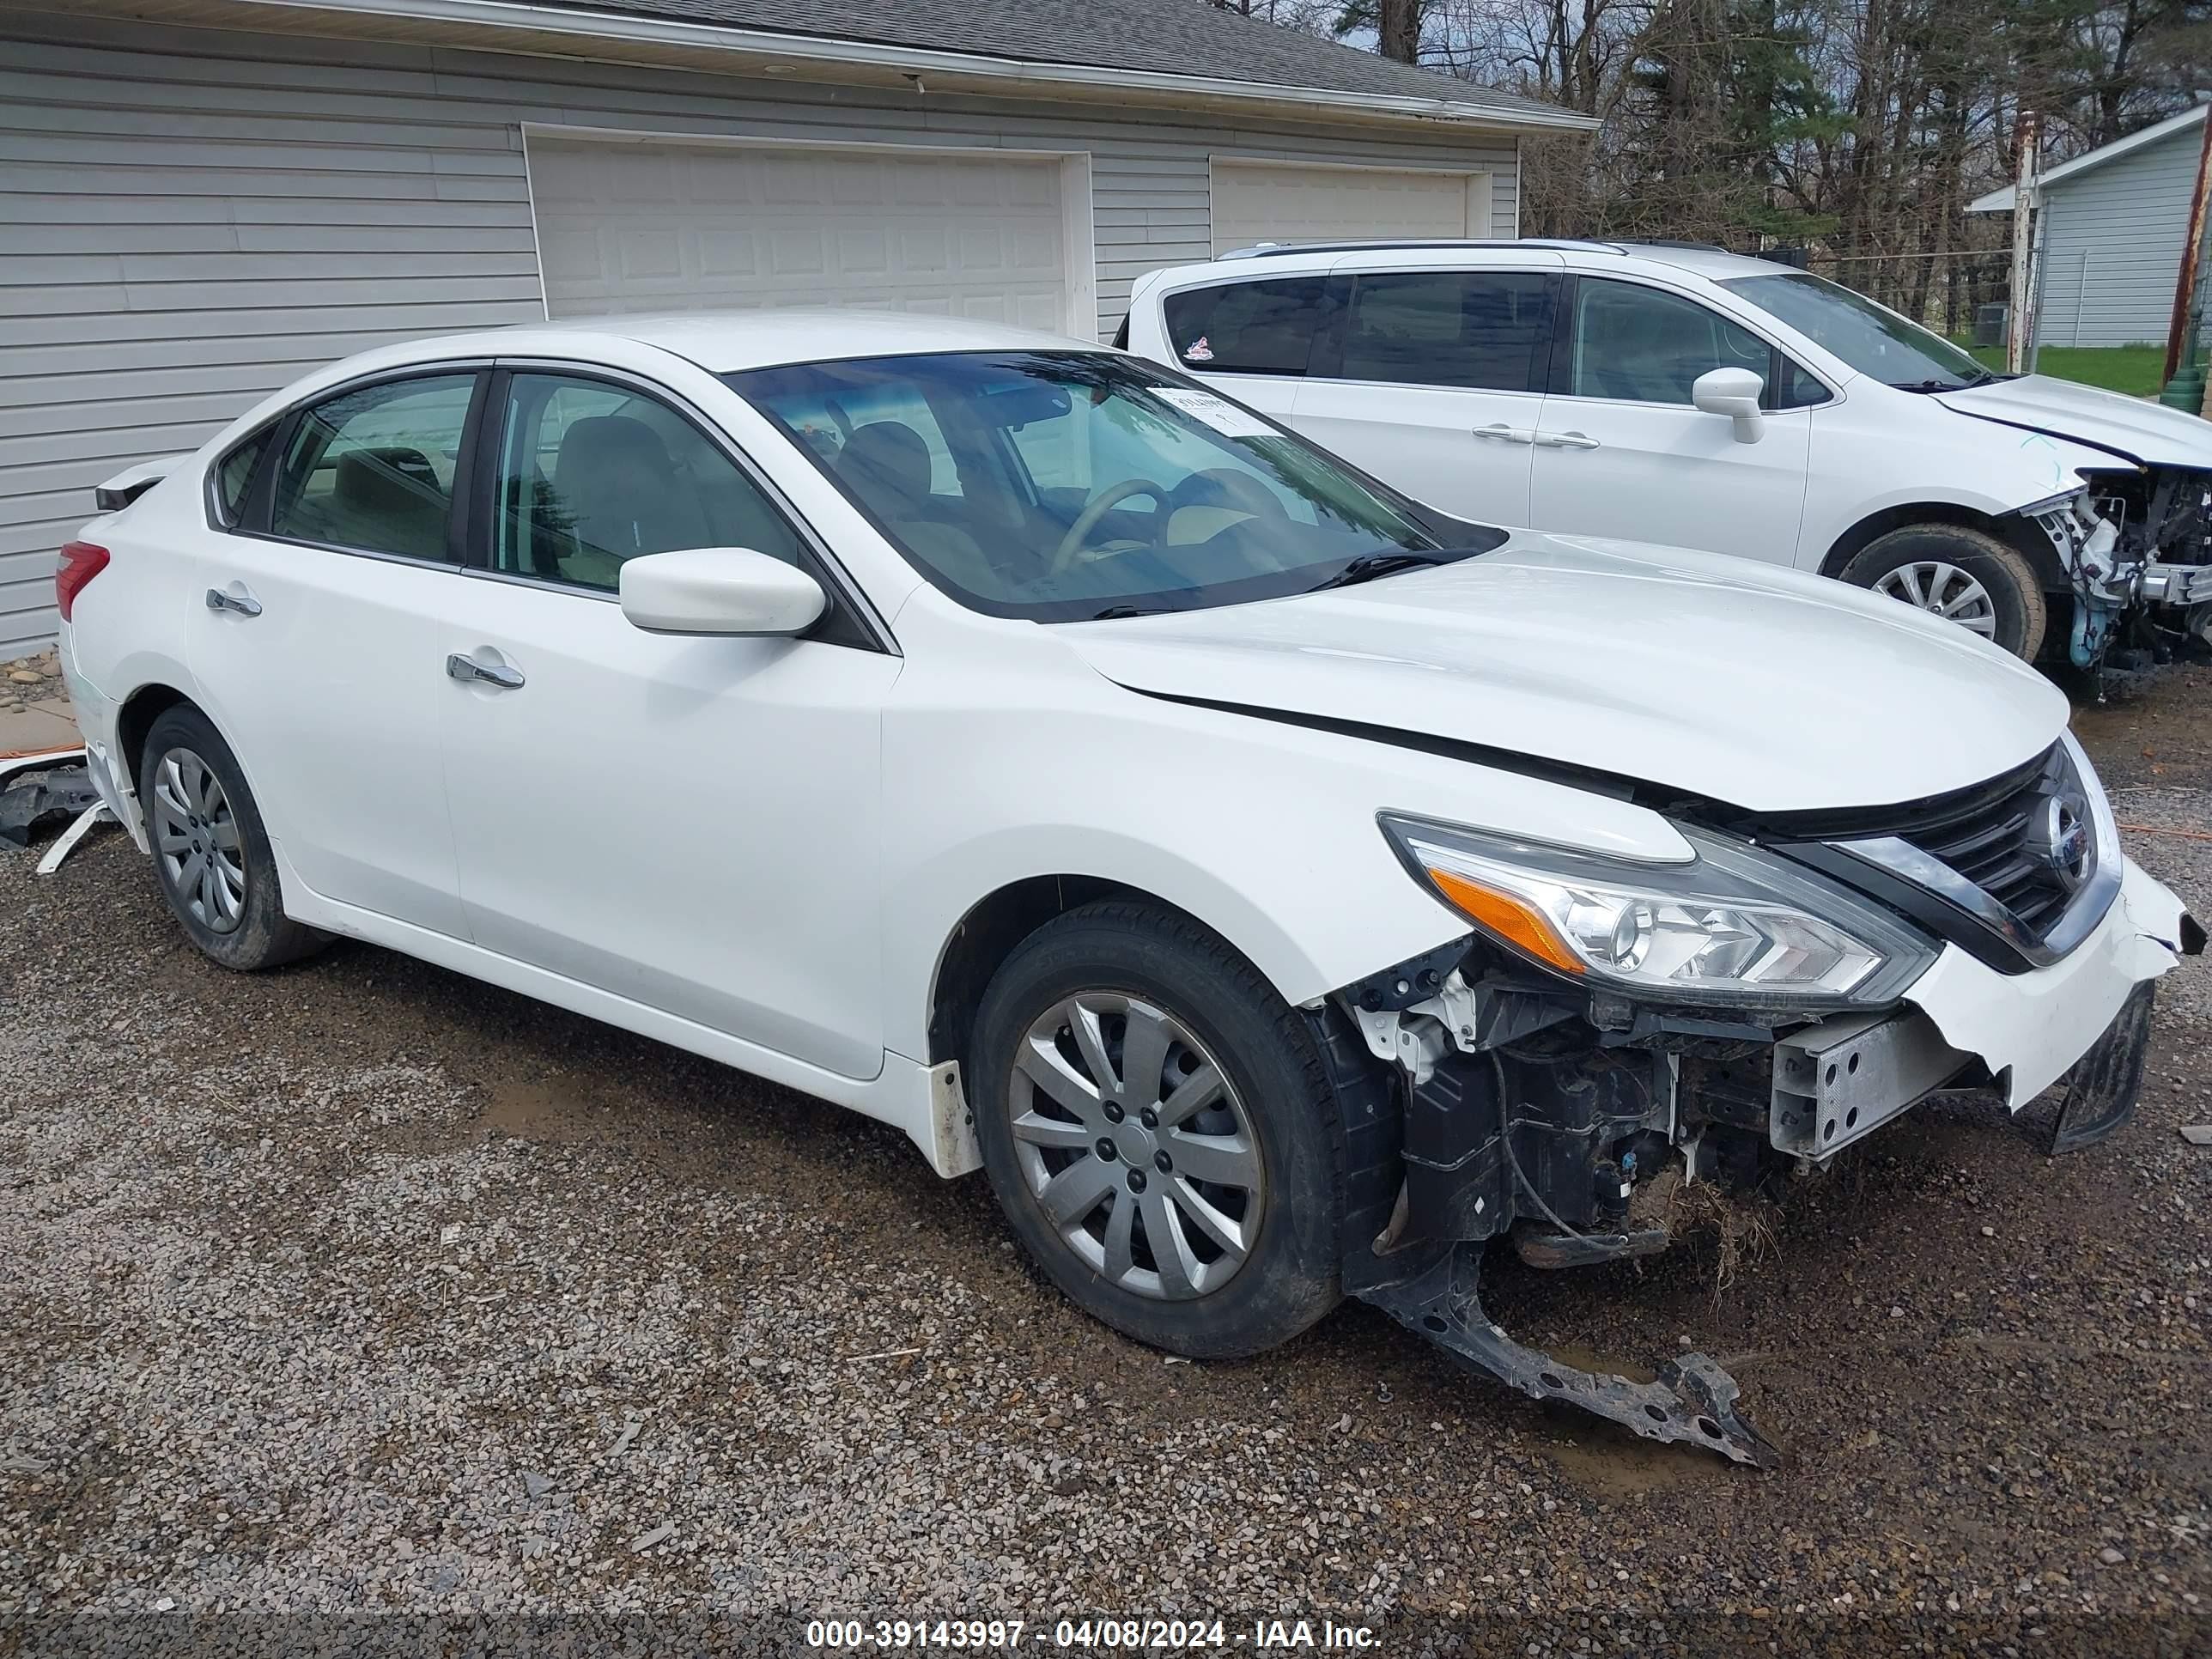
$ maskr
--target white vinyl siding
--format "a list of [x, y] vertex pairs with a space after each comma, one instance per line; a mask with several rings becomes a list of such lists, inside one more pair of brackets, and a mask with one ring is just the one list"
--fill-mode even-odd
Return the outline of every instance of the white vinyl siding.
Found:
[[2191, 125], [2124, 155], [2048, 186], [2045, 199], [2037, 337], [2040, 345], [2104, 347], [2166, 341], [2186, 234], [2203, 131]]
[[1261, 243], [1404, 238], [1486, 238], [1513, 232], [1497, 228], [1492, 179], [1489, 172], [1269, 163], [1216, 159], [1212, 168], [1212, 249], [1216, 255]]
[[882, 143], [1087, 155], [1097, 330], [1110, 334], [1140, 273], [1211, 256], [1210, 162], [1213, 157], [1494, 171], [1494, 223], [1512, 225], [1513, 138], [1448, 129], [1377, 137], [1329, 125], [1208, 124], [1203, 115], [756, 80], [685, 70], [380, 42], [244, 33], [28, 12], [0, 17], [0, 651], [51, 637], [53, 550], [91, 514], [91, 486], [135, 460], [191, 450], [255, 399], [317, 364], [396, 338], [528, 320], [544, 314], [522, 132], [525, 125], [806, 143]]

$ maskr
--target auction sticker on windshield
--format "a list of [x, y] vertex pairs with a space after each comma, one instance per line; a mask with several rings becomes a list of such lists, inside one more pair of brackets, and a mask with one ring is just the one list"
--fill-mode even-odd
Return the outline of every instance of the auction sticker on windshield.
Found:
[[1174, 386], [1156, 386], [1150, 388], [1153, 395], [1230, 438], [1262, 438], [1278, 435], [1274, 428], [1214, 394], [1200, 389]]

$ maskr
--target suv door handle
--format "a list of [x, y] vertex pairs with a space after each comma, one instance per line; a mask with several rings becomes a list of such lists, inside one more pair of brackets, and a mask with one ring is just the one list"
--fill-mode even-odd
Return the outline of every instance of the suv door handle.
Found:
[[205, 592], [205, 605], [210, 611], [219, 612], [228, 611], [248, 618], [258, 617], [264, 611], [261, 604], [241, 584], [233, 584], [240, 591], [234, 592], [212, 587]]
[[1489, 439], [1519, 444], [1528, 444], [1535, 441], [1533, 430], [1516, 429], [1502, 422], [1482, 428], [1474, 428], [1471, 435], [1478, 438]]
[[1571, 430], [1559, 434], [1538, 435], [1533, 440], [1537, 446], [1558, 448], [1569, 448], [1581, 450], [1594, 450], [1601, 447], [1601, 441], [1578, 431]]
[[483, 663], [468, 655], [454, 653], [446, 659], [446, 669], [449, 677], [458, 681], [483, 683], [501, 690], [520, 689], [525, 684], [525, 677], [520, 670], [507, 665]]

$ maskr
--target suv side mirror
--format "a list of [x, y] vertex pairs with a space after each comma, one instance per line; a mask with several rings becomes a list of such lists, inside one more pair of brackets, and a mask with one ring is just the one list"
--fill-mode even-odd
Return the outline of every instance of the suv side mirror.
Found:
[[624, 561], [618, 571], [618, 592], [623, 612], [632, 624], [646, 631], [677, 635], [793, 635], [805, 631], [821, 617], [827, 605], [823, 590], [811, 576], [792, 564], [742, 547], [677, 550], [641, 556]]
[[1763, 435], [1763, 421], [1759, 401], [1765, 386], [1762, 377], [1750, 370], [1738, 368], [1718, 368], [1698, 376], [1692, 386], [1692, 402], [1700, 411], [1729, 416], [1734, 421], [1734, 436], [1739, 443], [1757, 443]]

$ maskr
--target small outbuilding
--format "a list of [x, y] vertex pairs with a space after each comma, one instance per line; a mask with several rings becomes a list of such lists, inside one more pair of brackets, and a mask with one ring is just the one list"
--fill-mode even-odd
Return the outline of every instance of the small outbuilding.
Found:
[[[2188, 230], [2208, 106], [2202, 104], [2051, 169], [2042, 174], [2036, 341], [2039, 346], [2107, 347], [2166, 341]], [[2008, 186], [1970, 203], [1967, 212], [2009, 214], [2014, 207], [2014, 191]]]

